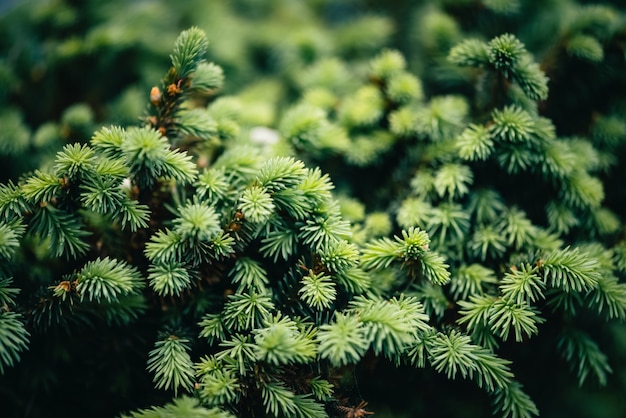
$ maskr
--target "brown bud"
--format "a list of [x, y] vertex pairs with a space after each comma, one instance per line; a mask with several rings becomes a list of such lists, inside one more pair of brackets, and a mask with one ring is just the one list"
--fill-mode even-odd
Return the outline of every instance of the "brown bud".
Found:
[[150, 100], [153, 105], [157, 106], [160, 102], [162, 97], [162, 93], [158, 87], [155, 86], [151, 88], [150, 95]]

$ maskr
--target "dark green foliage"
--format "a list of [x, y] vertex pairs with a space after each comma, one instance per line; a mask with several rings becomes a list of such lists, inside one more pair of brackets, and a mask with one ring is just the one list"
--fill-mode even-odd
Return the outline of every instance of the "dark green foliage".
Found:
[[[415, 4], [351, 1], [185, 2], [178, 4], [114, 1], [104, 6], [91, 1], [80, 7], [64, 3], [15, 8], [0, 17], [0, 159], [7, 162], [0, 197], [0, 397], [8, 399], [8, 416], [234, 417], [241, 416], [303, 417], [412, 416], [575, 416], [606, 417], [620, 413], [626, 366], [623, 322], [626, 317], [623, 168], [625, 132], [623, 31], [625, 14], [610, 5], [580, 5], [572, 1], [530, 4], [516, 1], [431, 1]], [[594, 406], [592, 392], [607, 402]], [[72, 385], [71, 402], [60, 402]], [[22, 34], [15, 24], [29, 21]]]

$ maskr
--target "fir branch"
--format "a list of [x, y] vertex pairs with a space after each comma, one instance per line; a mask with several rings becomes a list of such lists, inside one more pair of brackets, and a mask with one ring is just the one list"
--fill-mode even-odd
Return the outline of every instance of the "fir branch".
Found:
[[176, 396], [179, 390], [188, 391], [193, 387], [194, 370], [193, 363], [188, 353], [189, 349], [188, 340], [174, 335], [170, 335], [164, 339], [155, 342], [155, 348], [150, 351], [147, 370], [154, 373], [153, 381], [158, 389], [173, 389]]
[[215, 405], [219, 406], [230, 403], [233, 403], [239, 400], [241, 393], [241, 386], [235, 374], [235, 370], [231, 366], [232, 360], [226, 359], [223, 361], [218, 361], [213, 357], [205, 357], [196, 366], [196, 373], [199, 377], [199, 396], [203, 402], [211, 406]]
[[0, 313], [0, 375], [5, 374], [5, 367], [12, 367], [20, 358], [20, 352], [24, 351], [28, 346], [30, 333], [26, 330], [21, 320], [21, 315], [17, 313], [8, 311], [4, 311]]
[[358, 315], [365, 328], [373, 350], [377, 354], [383, 354], [389, 358], [397, 360], [399, 355], [403, 353], [408, 345], [414, 341], [416, 333], [426, 331], [431, 328], [427, 323], [428, 317], [424, 312], [423, 306], [414, 297], [404, 297], [387, 301], [379, 299], [367, 299], [363, 297], [356, 297], [349, 305], [350, 311]]
[[29, 203], [46, 203], [51, 201], [60, 194], [63, 187], [62, 181], [55, 175], [36, 170], [34, 175], [28, 178], [26, 182], [22, 187], [23, 197], [29, 201]]
[[610, 275], [601, 275], [598, 279], [596, 286], [591, 290], [587, 296], [587, 300], [589, 300], [593, 306], [597, 307], [598, 313], [603, 315], [609, 319], [626, 319], [626, 284], [618, 281], [617, 277]]
[[458, 374], [463, 378], [477, 378], [480, 387], [484, 385], [491, 391], [504, 389], [510, 384], [513, 376], [508, 366], [510, 362], [499, 358], [487, 350], [472, 343], [469, 337], [453, 330], [450, 334], [437, 333], [435, 338], [429, 339], [426, 346], [428, 351], [430, 361], [436, 371], [446, 374], [449, 379], [455, 379]]
[[264, 290], [269, 283], [267, 272], [259, 262], [247, 257], [238, 258], [233, 267], [229, 272], [229, 276], [234, 284], [237, 284], [241, 290], [250, 289], [258, 292]]
[[0, 307], [4, 306], [5, 307], [9, 305], [15, 305], [15, 296], [20, 293], [20, 288], [14, 288], [10, 287], [13, 281], [12, 277], [0, 277]]
[[191, 281], [188, 270], [184, 264], [177, 262], [166, 263], [153, 265], [148, 269], [148, 273], [149, 284], [155, 292], [161, 296], [176, 296], [181, 294], [181, 292], [190, 287]]
[[[13, 183], [10, 181], [6, 184], [0, 184], [0, 218], [9, 221], [19, 217], [28, 210], [30, 207], [25, 198], [23, 189]], [[56, 192], [56, 189], [52, 194], [53, 196]]]
[[580, 292], [594, 288], [597, 284], [600, 277], [598, 261], [588, 256], [577, 248], [571, 249], [569, 247], [561, 250], [555, 250], [542, 259], [540, 271], [543, 273], [544, 280], [547, 280], [550, 286], [560, 288], [567, 292]]
[[190, 397], [181, 397], [173, 400], [172, 402], [160, 407], [154, 406], [149, 409], [144, 409], [132, 412], [127, 415], [122, 415], [121, 418], [164, 418], [168, 417], [191, 418], [234, 418], [235, 416], [228, 412], [215, 408], [204, 408], [197, 399]]
[[331, 278], [323, 272], [316, 274], [311, 270], [310, 270], [308, 275], [304, 276], [301, 281], [302, 286], [298, 292], [300, 298], [308, 305], [317, 310], [327, 309], [331, 307], [337, 295], [334, 283]]
[[182, 32], [177, 39], [174, 48], [173, 52], [170, 56], [177, 79], [183, 79], [190, 75], [203, 60], [208, 48], [208, 41], [204, 32], [195, 26]]
[[469, 251], [472, 256], [480, 258], [481, 261], [485, 261], [489, 258], [496, 259], [504, 255], [507, 248], [507, 241], [500, 226], [489, 224], [485, 225], [481, 225], [476, 228], [468, 243], [468, 247]]
[[316, 338], [319, 344], [318, 349], [320, 357], [329, 360], [333, 365], [338, 366], [355, 363], [359, 361], [367, 350], [370, 344], [367, 337], [366, 328], [357, 316], [338, 312], [335, 316], [334, 321], [328, 324], [324, 324], [319, 327], [319, 331]]
[[256, 356], [258, 360], [262, 360], [274, 365], [284, 365], [306, 363], [312, 362], [317, 353], [317, 348], [315, 342], [310, 335], [299, 331], [295, 323], [287, 317], [282, 317], [276, 316], [269, 321], [265, 327], [254, 329]]
[[226, 327], [235, 331], [252, 330], [262, 325], [271, 319], [271, 313], [276, 311], [269, 294], [250, 292], [241, 294], [238, 293], [228, 296], [228, 300], [224, 306], [222, 319]]
[[55, 256], [77, 257], [84, 254], [89, 248], [89, 244], [82, 239], [90, 234], [81, 229], [82, 223], [75, 217], [50, 205], [42, 205], [35, 213], [30, 223], [28, 232], [35, 234], [43, 238], [49, 239], [51, 252]]
[[522, 386], [517, 382], [511, 382], [507, 387], [496, 392], [493, 403], [496, 410], [502, 412], [503, 418], [530, 418], [533, 416], [539, 416], [539, 411], [534, 403], [527, 394], [522, 391]]
[[256, 361], [256, 354], [257, 346], [252, 342], [252, 337], [248, 335], [235, 334], [230, 340], [222, 341], [219, 346], [224, 349], [215, 355], [217, 360], [223, 360], [227, 358], [235, 363], [239, 373], [241, 376], [245, 376], [247, 372]]
[[499, 288], [504, 298], [518, 304], [525, 304], [534, 303], [545, 298], [543, 292], [546, 286], [544, 282], [538, 273], [538, 267], [527, 264], [522, 264], [521, 268], [511, 268], [509, 272], [506, 272], [500, 283]]
[[516, 342], [520, 342], [524, 340], [524, 336], [529, 337], [538, 333], [537, 325], [546, 321], [538, 315], [539, 311], [525, 304], [518, 304], [511, 301], [501, 300], [497, 300], [490, 309], [489, 316], [489, 325], [496, 335], [506, 341], [512, 328], [515, 333], [515, 338]]
[[597, 344], [585, 333], [581, 331], [571, 329], [564, 332], [559, 336], [558, 347], [561, 352], [563, 357], [567, 360], [571, 369], [576, 370], [578, 377], [578, 383], [581, 387], [586, 380], [590, 372], [594, 374], [601, 386], [607, 385], [607, 374], [612, 373], [612, 369], [608, 363], [607, 356], [601, 352]]
[[111, 259], [107, 257], [89, 262], [76, 274], [76, 289], [82, 299], [86, 299], [90, 301], [97, 300], [95, 301], [105, 300], [109, 302], [117, 300], [120, 296], [136, 292], [143, 286], [143, 281], [138, 271], [124, 262]]
[[485, 287], [498, 283], [494, 271], [480, 264], [473, 264], [469, 265], [462, 265], [452, 272], [450, 284], [450, 290], [456, 300], [465, 300], [472, 295], [482, 295], [485, 291]]
[[93, 170], [96, 158], [94, 150], [87, 145], [73, 144], [65, 146], [61, 152], [57, 153], [55, 160], [55, 174], [59, 177], [65, 177], [72, 181], [80, 180], [86, 172]]
[[0, 222], [0, 257], [6, 260], [11, 260], [12, 256], [19, 247], [19, 241], [23, 236], [26, 228], [18, 222], [14, 222], [10, 224], [7, 224]]

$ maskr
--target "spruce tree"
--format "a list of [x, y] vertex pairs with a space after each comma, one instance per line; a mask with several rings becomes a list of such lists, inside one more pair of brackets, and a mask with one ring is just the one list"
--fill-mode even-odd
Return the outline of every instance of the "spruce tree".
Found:
[[[470, 416], [532, 417], [556, 411], [542, 390], [553, 386], [555, 398], [572, 392], [563, 375], [582, 388], [598, 384], [609, 395], [623, 390], [623, 321], [626, 316], [625, 251], [618, 175], [624, 148], [623, 98], [616, 96], [602, 104], [598, 95], [612, 85], [623, 86], [623, 58], [615, 54], [622, 44], [623, 16], [616, 8], [562, 2], [535, 10], [519, 2], [481, 2], [481, 13], [473, 3], [448, 1], [416, 6], [412, 17], [419, 25], [398, 26], [401, 34], [420, 38], [406, 53], [388, 46], [388, 20], [370, 16], [325, 30], [304, 7], [288, 9], [301, 20], [313, 23], [275, 48], [276, 68], [262, 68], [282, 84], [262, 82], [247, 90], [228, 87], [229, 71], [208, 58], [221, 41], [193, 26], [176, 38], [165, 77], [141, 93], [147, 102], [140, 124], [96, 126], [87, 106], [68, 107], [62, 119], [79, 135], [89, 135], [90, 141], [69, 142], [48, 158], [53, 142], [41, 141], [40, 167], [0, 184], [0, 352], [1, 394], [8, 397], [11, 417], [67, 414], [134, 417], [187, 416], [357, 417], [362, 416], [460, 416], [465, 408]], [[1, 139], [9, 155], [23, 156], [31, 139], [15, 107], [4, 114], [13, 129]], [[535, 33], [530, 17], [542, 19], [559, 34], [548, 42]], [[602, 91], [575, 96], [576, 76]], [[263, 49], [278, 35], [268, 30], [265, 38], [244, 41]], [[355, 40], [368, 24], [378, 30], [369, 41]], [[595, 407], [594, 416], [610, 415], [612, 405]], [[269, 13], [273, 6], [251, 8], [247, 13]], [[56, 123], [45, 128], [58, 137]]]

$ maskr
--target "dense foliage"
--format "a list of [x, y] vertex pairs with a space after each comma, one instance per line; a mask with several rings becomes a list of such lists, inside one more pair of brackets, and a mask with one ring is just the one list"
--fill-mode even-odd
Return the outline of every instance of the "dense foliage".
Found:
[[575, 2], [460, 1], [400, 2], [393, 7], [358, 1], [239, 1], [229, 2], [88, 2], [80, 8], [69, 2], [34, 3], [7, 11], [0, 19], [0, 157], [4, 165], [0, 195], [0, 392], [7, 416], [235, 417], [361, 417], [369, 415], [403, 417], [556, 416], [612, 417], [623, 410], [626, 387], [626, 255], [623, 175], [626, 133], [625, 71], [626, 15], [612, 5], [581, 5]]

